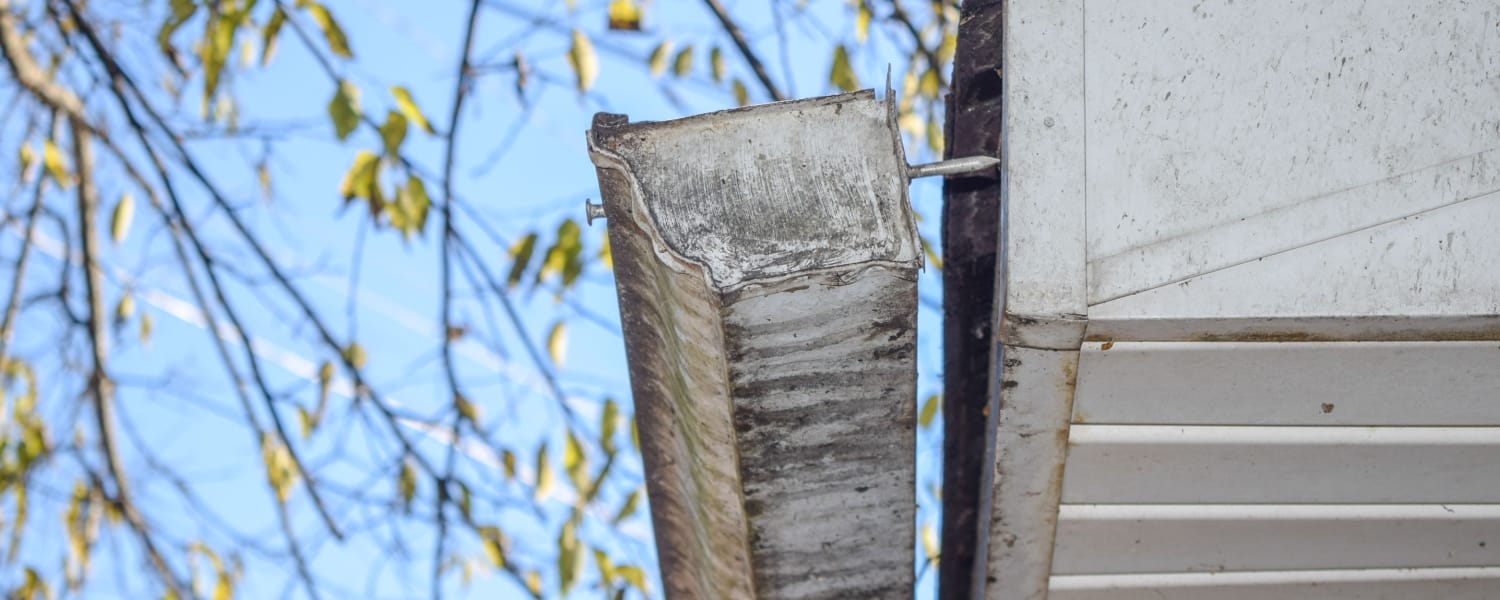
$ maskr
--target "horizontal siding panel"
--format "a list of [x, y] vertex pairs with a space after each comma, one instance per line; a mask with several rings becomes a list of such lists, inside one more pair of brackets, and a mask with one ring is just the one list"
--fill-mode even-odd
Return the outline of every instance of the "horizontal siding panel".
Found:
[[1500, 424], [1500, 342], [1091, 342], [1083, 345], [1073, 421], [1093, 424], [1467, 426]]
[[1250, 571], [1306, 569], [1433, 567], [1500, 565], [1500, 505], [1062, 505], [1060, 512], [1053, 568], [1055, 574]]
[[1366, 427], [1275, 427], [1075, 425], [1072, 429], [1061, 502], [1068, 504], [1264, 504], [1358, 504], [1381, 503], [1434, 504], [1500, 504], [1500, 428]]
[[1135, 575], [1064, 575], [1051, 577], [1049, 600], [1493, 600], [1500, 596], [1500, 567], [1479, 568], [1332, 570], [1227, 573], [1178, 573]]

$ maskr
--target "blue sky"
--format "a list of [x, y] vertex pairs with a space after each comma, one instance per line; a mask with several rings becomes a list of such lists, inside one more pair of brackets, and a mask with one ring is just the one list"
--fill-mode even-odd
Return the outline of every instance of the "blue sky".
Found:
[[[749, 82], [752, 102], [766, 100], [702, 4], [658, 2], [649, 5], [643, 34], [604, 33], [604, 2], [582, 2], [571, 14], [559, 1], [519, 0], [481, 11], [476, 63], [503, 65], [519, 46], [534, 70], [523, 104], [507, 71], [482, 72], [462, 119], [455, 195], [474, 210], [458, 219], [494, 272], [508, 270], [507, 246], [530, 230], [549, 235], [565, 217], [581, 221], [583, 201], [598, 196], [583, 134], [594, 111], [627, 113], [636, 122], [733, 107], [733, 94], [707, 77], [706, 47], [723, 45], [730, 74]], [[335, 87], [297, 40], [284, 35], [270, 69], [241, 69], [232, 82], [245, 127], [280, 130], [269, 164], [274, 192], [264, 200], [252, 168], [267, 149], [258, 141], [190, 140], [188, 146], [205, 158], [213, 176], [338, 334], [355, 336], [369, 352], [369, 370], [380, 389], [415, 414], [433, 414], [448, 402], [436, 350], [440, 342], [436, 214], [425, 236], [407, 243], [391, 230], [371, 231], [360, 206], [343, 210], [337, 187], [357, 151], [380, 145], [373, 131], [360, 130], [342, 144], [334, 140], [324, 107]], [[171, 274], [170, 248], [159, 221], [142, 212], [128, 241], [108, 253], [113, 298], [129, 288], [156, 327], [148, 346], [121, 332], [113, 362], [124, 414], [149, 447], [199, 486], [212, 511], [244, 532], [279, 543], [279, 532], [252, 436], [237, 421], [236, 402], [182, 279]], [[463, 15], [460, 3], [419, 4], [385, 0], [343, 0], [327, 4], [349, 35], [356, 59], [336, 66], [362, 90], [361, 105], [376, 119], [394, 104], [386, 88], [404, 84], [433, 123], [445, 127]], [[473, 331], [455, 347], [466, 395], [480, 407], [483, 424], [528, 466], [535, 448], [546, 440], [559, 473], [564, 422], [511, 327], [489, 328], [484, 307], [461, 297], [456, 313]], [[607, 396], [629, 405], [629, 388], [612, 281], [607, 271], [592, 263], [563, 304], [547, 288], [512, 293], [534, 344], [560, 319], [568, 323], [567, 359], [557, 371], [571, 407], [592, 424]], [[727, 2], [782, 87], [802, 97], [835, 92], [826, 79], [832, 43], [854, 46], [853, 63], [865, 87], [879, 87], [891, 63], [899, 83], [906, 60], [876, 25], [866, 45], [854, 42], [851, 8], [840, 2], [813, 2], [806, 14], [785, 20], [789, 41], [783, 56], [768, 2]], [[369, 537], [338, 545], [327, 540], [314, 513], [294, 494], [293, 520], [308, 536], [315, 569], [339, 584], [327, 596], [421, 597], [431, 541], [431, 531], [413, 527], [387, 532], [372, 522]], [[234, 301], [258, 335], [253, 344], [275, 387], [304, 403], [316, 395], [315, 368], [324, 358], [289, 303], [264, 288], [236, 283]], [[348, 436], [317, 435], [303, 449], [309, 461], [327, 470], [329, 485], [390, 487], [395, 477], [356, 427]], [[930, 268], [922, 278], [919, 329], [919, 401], [937, 390], [941, 361], [938, 275]], [[533, 516], [501, 512], [494, 517], [525, 548], [546, 559], [569, 499], [553, 497], [540, 527]], [[652, 80], [641, 61], [664, 35], [699, 48], [694, 75], [685, 81]], [[656, 569], [645, 510], [623, 523], [621, 536], [586, 531], [616, 559]], [[584, 97], [573, 90], [565, 56], [572, 27], [596, 36], [601, 68], [594, 92]], [[935, 526], [939, 436], [937, 426], [919, 433], [919, 520]], [[290, 571], [258, 568], [258, 559], [246, 554], [254, 579], [243, 580], [239, 598], [297, 595]], [[60, 331], [53, 315], [37, 314], [18, 328], [16, 351], [40, 353]], [[940, 184], [924, 179], [911, 188], [924, 236], [936, 241]], [[144, 479], [138, 493], [159, 516], [198, 509], [179, 505], [165, 481]], [[492, 597], [516, 592], [505, 578], [478, 576], [470, 587], [449, 576], [450, 597]], [[428, 173], [440, 168], [441, 139], [412, 133], [405, 148]], [[640, 460], [631, 454], [600, 501], [612, 507], [640, 480]], [[133, 581], [129, 559], [94, 566], [99, 577], [87, 597], [119, 596], [112, 569]], [[226, 221], [209, 210], [206, 198], [190, 193], [190, 213], [201, 215], [205, 235], [229, 237]], [[184, 535], [234, 545], [232, 538], [186, 519], [172, 525]], [[414, 560], [404, 568], [381, 548], [395, 537], [410, 545]], [[468, 472], [508, 485], [478, 450]], [[120, 180], [100, 179], [105, 201], [126, 190]], [[590, 251], [598, 248], [605, 224], [583, 230]], [[908, 140], [909, 161], [931, 160], [924, 145]], [[440, 452], [440, 438], [415, 430], [428, 452]], [[77, 389], [57, 393], [56, 411], [65, 411]], [[225, 244], [225, 258], [250, 260], [244, 249]], [[29, 276], [27, 286], [49, 286], [45, 269]], [[145, 471], [147, 456], [131, 452], [131, 467]], [[936, 573], [928, 573], [920, 587], [930, 596]], [[184, 112], [192, 114], [196, 93], [184, 94]], [[347, 514], [347, 525], [363, 523], [363, 514]], [[56, 266], [60, 250], [40, 258]], [[116, 545], [130, 557], [128, 541]], [[574, 596], [594, 596], [585, 586]], [[143, 54], [150, 40], [136, 40]]]

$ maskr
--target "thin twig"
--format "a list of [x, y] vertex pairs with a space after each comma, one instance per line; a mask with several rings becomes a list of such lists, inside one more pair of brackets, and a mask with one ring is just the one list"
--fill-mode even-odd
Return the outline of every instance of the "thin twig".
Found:
[[766, 91], [773, 101], [780, 101], [786, 99], [771, 79], [762, 62], [745, 39], [739, 27], [731, 18], [718, 0], [703, 0], [714, 14]]

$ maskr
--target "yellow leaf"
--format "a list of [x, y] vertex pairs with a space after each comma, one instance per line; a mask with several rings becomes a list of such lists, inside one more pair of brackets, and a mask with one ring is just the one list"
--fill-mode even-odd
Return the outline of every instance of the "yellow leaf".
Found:
[[867, 41], [871, 16], [871, 12], [866, 2], [860, 1], [855, 20], [855, 33], [856, 39], [859, 44], [863, 44]]
[[400, 86], [394, 86], [390, 90], [396, 100], [398, 109], [406, 118], [428, 134], [436, 133], [428, 120], [419, 110], [409, 90]]
[[612, 30], [639, 31], [641, 27], [641, 8], [637, 3], [631, 0], [611, 0], [608, 9], [608, 27]]
[[725, 64], [721, 49], [715, 45], [710, 51], [709, 62], [710, 60], [710, 70], [711, 76], [716, 83], [722, 81], [725, 71]]
[[476, 406], [461, 394], [455, 394], [454, 399], [455, 408], [461, 417], [473, 423], [477, 423], [479, 419], [479, 414]]
[[599, 549], [595, 548], [592, 552], [595, 563], [600, 573], [600, 581], [606, 585], [610, 584], [614, 578], [614, 568], [607, 554]]
[[35, 154], [29, 144], [22, 144], [18, 150], [18, 157], [19, 167], [18, 171], [23, 181], [25, 181], [30, 167], [35, 161]]
[[405, 138], [407, 130], [407, 120], [401, 113], [394, 111], [389, 111], [384, 122], [379, 129], [386, 155], [393, 156], [397, 154], [401, 145]]
[[552, 326], [547, 338], [547, 349], [550, 357], [554, 364], [561, 366], [565, 360], [567, 348], [566, 330], [565, 325], [562, 321], [559, 321]]
[[425, 224], [430, 208], [430, 200], [422, 180], [413, 175], [408, 177], [407, 184], [397, 188], [397, 196], [389, 215], [393, 227], [402, 232], [408, 240], [413, 233], [422, 233], [425, 228]]
[[114, 243], [119, 244], [127, 237], [133, 218], [134, 209], [132, 196], [128, 193], [122, 195], [112, 211], [111, 226], [111, 236]]
[[929, 427], [936, 415], [941, 404], [940, 396], [933, 394], [926, 399], [923, 404], [919, 414], [919, 425], [924, 428]]
[[649, 591], [644, 572], [638, 567], [626, 565], [615, 567], [615, 573], [634, 587], [643, 595], [649, 596]]
[[940, 551], [936, 532], [931, 522], [923, 525], [921, 532], [921, 542], [924, 549], [925, 555], [929, 561], [937, 561]]
[[47, 173], [59, 187], [66, 189], [71, 185], [71, 178], [68, 172], [68, 168], [60, 150], [51, 139], [44, 141], [43, 160], [44, 169]]
[[297, 407], [297, 411], [300, 429], [300, 435], [303, 440], [307, 440], [316, 427], [313, 416], [306, 410], [301, 407]]
[[658, 44], [651, 53], [648, 59], [648, 65], [649, 71], [652, 77], [659, 77], [665, 72], [667, 65], [667, 58], [672, 48], [672, 41], [666, 40]]
[[502, 463], [505, 477], [508, 479], [514, 479], [516, 475], [516, 458], [514, 453], [508, 449], [502, 451]]
[[330, 101], [327, 108], [330, 117], [334, 126], [336, 135], [339, 140], [344, 140], [358, 126], [361, 115], [359, 105], [359, 89], [347, 80], [340, 80], [335, 95]]
[[564, 461], [565, 470], [581, 498], [589, 495], [587, 489], [590, 485], [586, 458], [581, 444], [575, 435], [569, 432], [566, 438]]
[[153, 328], [153, 322], [148, 312], [142, 312], [139, 324], [138, 336], [143, 346], [149, 345]]
[[359, 343], [350, 343], [343, 352], [345, 360], [349, 363], [356, 369], [361, 369], [365, 366], [366, 358], [365, 351]]
[[636, 489], [631, 492], [627, 496], [620, 509], [616, 514], [612, 522], [617, 524], [632, 515], [636, 511], [640, 496], [640, 490]]
[[357, 153], [352, 165], [345, 175], [340, 184], [339, 192], [342, 198], [347, 201], [355, 197], [369, 198], [374, 195], [378, 177], [379, 159], [373, 153], [362, 150]]
[[956, 51], [956, 45], [957, 41], [955, 33], [946, 31], [935, 53], [940, 61], [946, 62], [952, 59]]
[[273, 12], [262, 30], [261, 66], [266, 66], [274, 55], [279, 36], [279, 32], [286, 20], [286, 14], [279, 6]]
[[521, 279], [533, 254], [538, 237], [537, 233], [530, 233], [517, 242], [508, 250], [512, 261], [512, 265], [507, 277], [507, 286], [514, 287]]
[[859, 89], [860, 85], [851, 65], [847, 51], [843, 44], [834, 48], [829, 77], [830, 82], [844, 92], [851, 92]]
[[410, 508], [416, 492], [417, 482], [417, 476], [416, 471], [409, 460], [403, 460], [398, 474], [397, 489], [402, 501], [403, 508], [406, 512], [410, 512]]
[[924, 252], [930, 265], [935, 269], [942, 270], [943, 266], [943, 262], [941, 257], [937, 252], [933, 250], [933, 246], [924, 236], [920, 236], [920, 240], [922, 244]]
[[936, 70], [929, 69], [922, 75], [919, 86], [919, 91], [922, 96], [931, 99], [936, 99], [940, 92], [941, 85], [940, 76]]
[[232, 584], [229, 576], [227, 572], [220, 572], [217, 576], [216, 582], [212, 597], [212, 600], [231, 600], [233, 596]]
[[135, 303], [132, 294], [127, 291], [119, 299], [116, 306], [114, 318], [117, 325], [123, 323], [131, 318], [135, 312]]
[[605, 269], [613, 270], [612, 255], [612, 251], [607, 230], [603, 235], [600, 249], [598, 252], [598, 259]]
[[289, 497], [298, 476], [296, 469], [288, 449], [282, 442], [267, 434], [261, 436], [261, 445], [262, 457], [268, 481], [279, 502], [285, 502]]
[[346, 35], [328, 10], [320, 4], [313, 2], [306, 2], [306, 8], [322, 31], [329, 46], [330, 51], [343, 58], [352, 58], [352, 53]]
[[576, 86], [579, 92], [586, 92], [591, 88], [598, 73], [597, 57], [590, 41], [581, 31], [573, 30], [572, 35], [572, 44], [567, 55], [569, 63], [575, 74]]
[[942, 156], [944, 148], [944, 137], [942, 128], [934, 116], [930, 116], [927, 122], [927, 129], [926, 134], [928, 145], [935, 156]]
[[693, 50], [692, 46], [688, 46], [679, 51], [674, 57], [673, 66], [674, 75], [678, 77], [683, 77], [687, 75], [691, 72], [693, 59]]
[[525, 581], [527, 589], [534, 595], [540, 595], [542, 592], [542, 581], [539, 573], [535, 571], [527, 571], [525, 575]]
[[498, 568], [503, 568], [506, 564], [504, 546], [505, 542], [503, 534], [496, 526], [483, 526], [478, 529], [478, 533], [485, 552], [493, 565]]

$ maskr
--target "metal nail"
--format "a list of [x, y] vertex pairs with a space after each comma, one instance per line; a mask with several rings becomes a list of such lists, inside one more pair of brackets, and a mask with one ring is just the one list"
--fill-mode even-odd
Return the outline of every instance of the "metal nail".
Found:
[[998, 168], [1000, 162], [998, 158], [987, 156], [972, 156], [918, 165], [909, 165], [907, 171], [908, 178], [913, 179], [932, 176], [947, 176], [977, 174]]
[[606, 215], [603, 204], [596, 204], [587, 199], [585, 201], [585, 208], [587, 223], [590, 226], [595, 219], [605, 219]]

